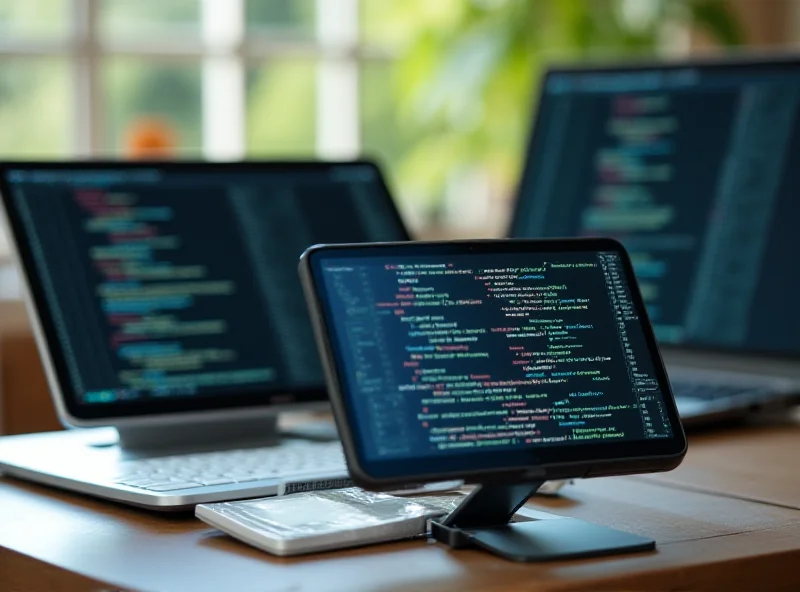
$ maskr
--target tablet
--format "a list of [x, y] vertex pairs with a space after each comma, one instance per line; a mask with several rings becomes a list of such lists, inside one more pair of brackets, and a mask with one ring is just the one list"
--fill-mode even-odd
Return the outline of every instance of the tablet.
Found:
[[660, 355], [628, 256], [621, 243], [606, 239], [427, 242], [313, 246], [301, 256], [300, 271], [326, 375], [328, 388], [351, 474], [359, 486], [377, 489], [411, 481], [422, 482], [450, 477], [479, 482], [585, 477], [668, 470], [678, 465], [685, 454], [686, 442]]

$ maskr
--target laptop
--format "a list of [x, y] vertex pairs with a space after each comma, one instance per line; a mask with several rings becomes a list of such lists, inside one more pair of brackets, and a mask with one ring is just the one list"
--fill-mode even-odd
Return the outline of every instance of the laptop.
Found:
[[345, 486], [350, 483], [335, 427], [325, 422], [301, 434], [290, 426], [297, 413], [328, 409], [327, 393], [297, 272], [298, 257], [311, 244], [409, 239], [377, 165], [360, 162], [187, 163], [0, 163], [0, 190], [7, 226], [27, 288], [29, 312], [55, 405], [68, 431], [0, 438], [0, 473], [151, 509], [180, 510], [200, 503], [283, 494], [295, 491]]
[[610, 236], [619, 239], [631, 253], [637, 277], [666, 362], [682, 419], [689, 426], [795, 405], [800, 391], [800, 255], [796, 240], [800, 221], [800, 58], [776, 58], [767, 60], [705, 61], [666, 64], [552, 69], [544, 77], [509, 232], [510, 237]]

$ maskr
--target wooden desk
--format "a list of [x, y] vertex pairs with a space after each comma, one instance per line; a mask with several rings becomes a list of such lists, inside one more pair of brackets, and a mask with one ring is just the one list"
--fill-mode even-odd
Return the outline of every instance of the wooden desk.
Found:
[[[673, 481], [648, 476], [583, 481], [567, 489], [561, 499], [535, 498], [534, 508], [577, 517], [656, 538], [657, 552], [590, 560], [526, 565], [503, 561], [475, 551], [450, 551], [438, 544], [421, 541], [398, 543], [292, 559], [277, 559], [223, 536], [189, 516], [162, 516], [6, 479], [0, 479], [0, 590], [31, 589], [221, 590], [467, 590], [771, 589], [800, 590], [800, 509], [772, 504], [768, 498], [796, 500], [800, 487], [797, 465], [773, 463], [758, 467], [760, 479], [752, 483], [746, 478], [752, 461], [740, 451], [772, 441], [771, 455], [781, 454], [777, 447], [800, 450], [800, 428], [764, 429], [756, 441], [751, 431], [735, 430], [725, 434], [702, 436]], [[715, 493], [715, 486], [730, 483], [758, 501], [749, 501]], [[680, 479], [714, 472], [703, 486], [709, 491], [691, 491]], [[746, 476], [741, 483], [734, 480], [737, 472]], [[773, 480], [774, 475], [790, 475], [789, 479]]]
[[690, 435], [691, 457], [673, 472], [643, 476], [639, 478], [666, 485], [694, 491], [703, 491], [748, 500], [762, 502], [800, 510], [800, 407], [794, 414], [779, 424], [771, 423], [757, 423], [724, 431], [712, 431]]

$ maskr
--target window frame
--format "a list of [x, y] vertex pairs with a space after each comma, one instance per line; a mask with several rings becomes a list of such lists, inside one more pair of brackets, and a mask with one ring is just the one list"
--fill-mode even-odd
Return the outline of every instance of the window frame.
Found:
[[209, 160], [240, 160], [246, 157], [247, 144], [246, 129], [246, 74], [248, 66], [299, 57], [312, 59], [317, 63], [315, 98], [316, 119], [315, 152], [319, 157], [333, 159], [356, 158], [361, 152], [359, 73], [362, 63], [372, 60], [385, 60], [391, 57], [386, 53], [362, 46], [359, 25], [359, 0], [315, 0], [315, 35], [307, 40], [282, 36], [272, 39], [246, 31], [245, 0], [199, 0], [201, 33], [199, 38], [104, 39], [100, 30], [100, 16], [103, 0], [63, 0], [68, 3], [69, 31], [64, 38], [36, 40], [18, 39], [0, 40], [0, 59], [31, 59], [51, 57], [66, 59], [70, 70], [72, 114], [71, 153], [78, 158], [118, 155], [119, 147], [106, 145], [105, 116], [108, 104], [102, 86], [102, 66], [108, 58], [129, 58], [176, 63], [187, 61], [200, 64], [202, 75], [202, 155]]

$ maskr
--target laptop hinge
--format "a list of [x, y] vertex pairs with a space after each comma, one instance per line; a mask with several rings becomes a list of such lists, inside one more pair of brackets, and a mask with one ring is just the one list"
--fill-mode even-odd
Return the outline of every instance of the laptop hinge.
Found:
[[154, 426], [117, 426], [120, 447], [127, 449], [199, 448], [222, 449], [244, 442], [256, 442], [263, 444], [277, 442], [279, 438], [277, 416], [254, 418], [241, 418], [234, 420], [223, 420], [192, 422], [185, 422], [173, 424], [168, 423]]

